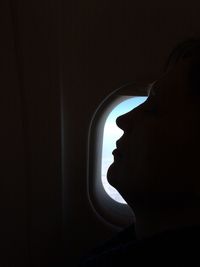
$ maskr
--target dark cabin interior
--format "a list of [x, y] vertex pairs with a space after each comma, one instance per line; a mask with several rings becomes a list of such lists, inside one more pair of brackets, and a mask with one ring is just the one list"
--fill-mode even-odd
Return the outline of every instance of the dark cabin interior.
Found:
[[117, 230], [102, 223], [92, 210], [87, 196], [87, 180], [86, 173], [87, 159], [86, 154], [88, 129], [92, 115], [99, 104], [110, 92], [129, 80], [138, 82], [155, 80], [163, 71], [163, 65], [171, 49], [179, 42], [191, 37], [199, 37], [200, 9], [199, 1], [156, 1], [76, 0], [33, 0], [2, 0], [0, 4], [1, 32], [1, 76], [0, 83], [1, 105], [1, 143], [0, 147], [1, 163], [1, 210], [0, 267], [77, 266], [78, 258], [101, 242], [109, 239]]

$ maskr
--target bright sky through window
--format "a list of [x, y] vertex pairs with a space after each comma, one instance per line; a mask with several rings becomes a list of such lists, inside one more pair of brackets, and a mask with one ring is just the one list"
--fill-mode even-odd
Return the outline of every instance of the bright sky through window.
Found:
[[110, 197], [116, 201], [120, 203], [126, 204], [126, 203], [119, 193], [115, 189], [115, 188], [110, 185], [107, 180], [107, 171], [109, 167], [112, 163], [113, 162], [113, 158], [112, 151], [115, 149], [116, 145], [116, 141], [122, 136], [123, 132], [120, 128], [117, 127], [116, 122], [116, 118], [121, 115], [126, 113], [135, 108], [144, 102], [147, 98], [148, 97], [134, 97], [126, 100], [122, 102], [114, 108], [107, 118], [104, 128], [103, 141], [102, 161], [101, 172], [102, 182], [105, 190]]

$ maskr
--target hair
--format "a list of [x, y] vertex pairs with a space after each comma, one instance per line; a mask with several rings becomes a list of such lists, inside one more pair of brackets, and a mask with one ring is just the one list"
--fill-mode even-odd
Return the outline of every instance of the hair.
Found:
[[191, 38], [179, 44], [173, 49], [169, 55], [166, 63], [164, 67], [164, 71], [168, 71], [167, 70], [175, 65], [181, 60], [187, 59], [189, 58], [193, 59], [189, 70], [189, 82], [191, 89], [194, 94], [200, 95], [200, 39], [193, 39]]

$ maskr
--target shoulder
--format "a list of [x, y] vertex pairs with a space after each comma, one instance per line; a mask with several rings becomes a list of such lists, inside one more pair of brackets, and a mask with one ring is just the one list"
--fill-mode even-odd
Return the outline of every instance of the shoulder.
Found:
[[89, 266], [113, 266], [107, 264], [114, 264], [114, 261], [119, 263], [120, 258], [123, 258], [124, 253], [127, 251], [127, 245], [131, 243], [136, 241], [136, 238], [134, 225], [132, 225], [124, 229], [117, 234], [111, 239], [107, 241], [93, 249], [90, 253], [82, 258], [81, 261], [80, 267]]
[[[156, 235], [150, 238], [139, 241], [134, 238], [129, 238], [126, 236], [130, 231], [121, 232], [119, 236], [115, 237], [115, 242], [111, 241], [106, 244], [102, 249], [99, 249], [94, 253], [87, 257], [81, 266], [96, 267], [102, 266], [106, 267], [111, 266], [148, 266], [152, 264], [155, 266], [193, 266], [192, 263], [194, 263], [200, 266], [199, 250], [200, 232], [200, 227], [199, 226], [195, 227], [189, 227], [173, 230], [175, 231], [166, 231], [162, 233]], [[186, 265], [184, 264], [189, 263]]]

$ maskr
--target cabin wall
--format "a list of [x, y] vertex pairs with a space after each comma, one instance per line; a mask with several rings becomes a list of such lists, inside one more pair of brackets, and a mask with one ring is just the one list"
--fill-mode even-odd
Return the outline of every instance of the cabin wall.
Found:
[[17, 74], [14, 50], [14, 44], [13, 40], [9, 8], [8, 3], [5, 1], [1, 3], [0, 11], [1, 13], [1, 64], [0, 94], [1, 103], [0, 107], [1, 111], [1, 143], [0, 147], [1, 163], [1, 192], [0, 197], [1, 209], [1, 238], [0, 243], [1, 253], [0, 266], [14, 266], [15, 261], [24, 266], [26, 265], [28, 259], [27, 236], [28, 231], [27, 222], [27, 195], [26, 190], [27, 184], [26, 169], [23, 128], [20, 91]]
[[1, 145], [0, 153], [2, 161], [1, 170], [1, 207], [1, 233], [0, 246], [1, 250], [0, 263], [1, 267], [12, 266], [57, 266], [61, 260], [62, 234], [62, 184], [61, 173], [60, 96], [60, 81], [58, 41], [58, 6], [55, 1], [14, 1], [1, 1], [0, 7], [1, 17], [1, 77], [0, 81], [1, 87]]

